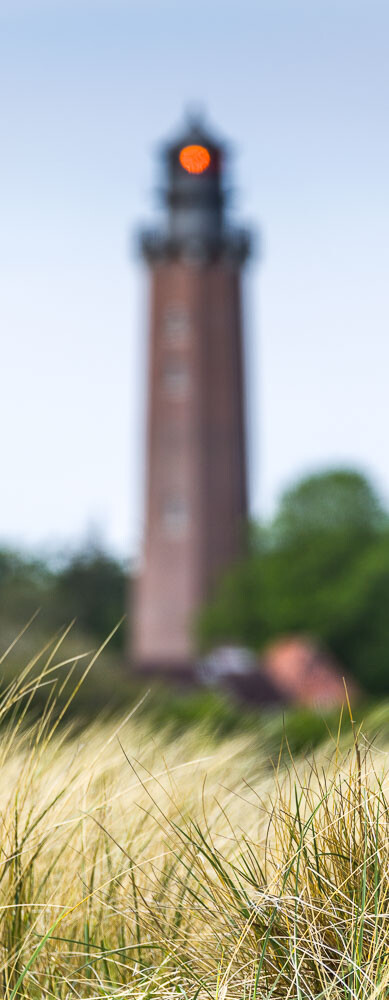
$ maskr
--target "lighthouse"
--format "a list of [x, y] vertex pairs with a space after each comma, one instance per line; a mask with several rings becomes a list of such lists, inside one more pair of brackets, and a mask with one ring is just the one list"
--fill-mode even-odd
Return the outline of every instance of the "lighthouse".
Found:
[[149, 276], [146, 468], [143, 551], [132, 597], [132, 661], [137, 670], [188, 675], [196, 664], [195, 620], [200, 608], [209, 599], [222, 576], [241, 556], [247, 512], [243, 344], [241, 286], [242, 270], [251, 250], [248, 232], [230, 224], [226, 183], [226, 149], [199, 120], [190, 120], [176, 139], [161, 148], [164, 220], [160, 227], [141, 232], [141, 250]]

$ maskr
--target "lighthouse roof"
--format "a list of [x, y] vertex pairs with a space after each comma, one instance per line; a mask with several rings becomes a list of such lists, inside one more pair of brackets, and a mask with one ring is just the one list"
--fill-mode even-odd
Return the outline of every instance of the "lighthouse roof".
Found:
[[226, 143], [216, 136], [206, 123], [203, 116], [190, 114], [186, 119], [183, 126], [172, 139], [166, 144], [165, 149], [168, 153], [189, 145], [202, 145], [213, 150], [224, 150], [226, 147]]

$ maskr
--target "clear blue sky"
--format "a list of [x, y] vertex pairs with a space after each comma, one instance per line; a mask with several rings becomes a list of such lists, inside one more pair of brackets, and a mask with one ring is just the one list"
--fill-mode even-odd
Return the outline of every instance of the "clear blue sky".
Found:
[[262, 230], [263, 254], [249, 269], [246, 304], [250, 359], [249, 401], [252, 512], [268, 514], [284, 486], [309, 469], [336, 464], [356, 465], [371, 474], [385, 500], [389, 500], [388, 395], [389, 350], [388, 257], [389, 210], [388, 65], [389, 6], [385, 0], [111, 0], [0, 0], [0, 64], [1, 224], [0, 228], [1, 444], [2, 466], [0, 541], [35, 547], [75, 544], [89, 532], [99, 529], [112, 549], [124, 554], [138, 549], [141, 527], [142, 378], [146, 329], [144, 275], [130, 248], [132, 231], [152, 213], [156, 144], [180, 123], [185, 105], [199, 103], [206, 108], [210, 123], [237, 145], [234, 168], [239, 216]]

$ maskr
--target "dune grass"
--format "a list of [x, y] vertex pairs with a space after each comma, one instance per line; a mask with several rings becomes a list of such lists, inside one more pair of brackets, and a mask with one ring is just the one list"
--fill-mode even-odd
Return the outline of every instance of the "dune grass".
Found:
[[[73, 734], [64, 724], [67, 703], [76, 693], [72, 684], [74, 663], [61, 663], [61, 642], [48, 647], [37, 674], [33, 660], [3, 692], [0, 707], [1, 740], [0, 995], [5, 1000], [55, 998], [159, 998], [272, 1000], [361, 1000], [389, 997], [388, 771], [385, 747], [373, 747], [351, 721], [347, 739], [335, 731], [313, 757], [292, 759], [286, 744], [278, 759], [269, 759], [268, 744], [249, 733], [215, 741], [208, 727], [191, 726], [172, 741], [164, 729], [157, 733], [135, 705], [124, 719], [96, 722]], [[33, 723], [29, 719], [37, 687], [47, 686], [47, 704]], [[57, 696], [69, 692], [60, 719], [54, 710]]]

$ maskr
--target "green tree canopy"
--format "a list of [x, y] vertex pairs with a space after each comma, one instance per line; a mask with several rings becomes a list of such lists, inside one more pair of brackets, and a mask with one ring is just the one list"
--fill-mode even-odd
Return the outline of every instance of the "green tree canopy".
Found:
[[[0, 620], [3, 626], [7, 623], [6, 634], [11, 629], [15, 632], [24, 627], [31, 616], [40, 611], [39, 617], [46, 632], [52, 632], [76, 619], [76, 630], [99, 642], [104, 640], [123, 616], [126, 603], [127, 576], [124, 565], [99, 547], [90, 544], [76, 552], [54, 567], [43, 560], [35, 559], [7, 550], [0, 550]], [[113, 645], [119, 646], [123, 643], [124, 628], [112, 640]]]
[[284, 493], [273, 521], [263, 529], [251, 533], [252, 544], [248, 556], [222, 582], [209, 606], [200, 617], [199, 633], [205, 647], [228, 641], [243, 643], [258, 651], [269, 641], [279, 636], [307, 632], [323, 641], [365, 688], [374, 691], [389, 690], [389, 524], [387, 516], [373, 488], [362, 474], [348, 470], [335, 470], [308, 477]]
[[[56, 598], [58, 606], [61, 610], [62, 619], [69, 620], [75, 618], [82, 629], [87, 633], [103, 641], [124, 615], [126, 602], [126, 575], [123, 564], [106, 553], [102, 549], [93, 546], [75, 554], [58, 574], [56, 580]], [[123, 637], [123, 629], [112, 638], [113, 645], [121, 645]]]
[[353, 470], [339, 469], [309, 476], [285, 492], [281, 498], [279, 509], [271, 526], [271, 532], [275, 540], [283, 544], [292, 543], [311, 534], [335, 534], [355, 535], [361, 538], [373, 534], [382, 528], [388, 518], [372, 486], [363, 474]]

